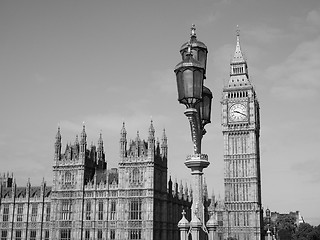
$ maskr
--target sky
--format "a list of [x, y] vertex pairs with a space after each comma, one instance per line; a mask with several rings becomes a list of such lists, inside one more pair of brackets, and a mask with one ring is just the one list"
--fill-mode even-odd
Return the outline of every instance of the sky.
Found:
[[101, 131], [102, 133], [109, 168], [116, 167], [119, 159], [119, 141], [122, 122], [125, 122], [129, 139], [135, 139], [138, 130], [141, 138], [146, 139], [151, 118], [156, 130], [156, 136], [160, 138], [165, 127], [169, 146], [168, 173], [178, 181], [190, 183], [190, 171], [184, 165], [185, 157], [193, 151], [188, 120], [183, 114], [185, 107], [178, 103], [174, 66], [182, 60], [179, 52], [180, 46], [189, 40], [191, 24], [196, 24], [197, 38], [208, 46], [207, 77], [205, 84], [213, 91], [212, 123], [206, 126], [207, 133], [204, 137], [202, 152], [208, 154], [211, 165], [204, 170], [209, 193], [224, 196], [223, 177], [224, 173], [221, 116], [221, 99], [224, 83], [229, 77], [229, 64], [235, 49], [237, 24], [240, 30], [241, 46], [248, 63], [250, 81], [255, 87], [260, 104], [261, 126], [261, 162], [262, 202], [264, 209], [285, 213], [299, 210], [307, 223], [320, 225], [320, 163], [319, 154], [320, 140], [319, 113], [320, 91], [320, 0], [178, 0], [92, 1], [72, 0], [0, 0], [0, 172], [12, 172], [19, 186], [24, 186], [29, 177], [33, 186], [40, 185], [43, 178], [51, 186], [55, 135], [60, 125], [63, 146], [75, 140], [75, 136], [81, 132], [84, 121], [88, 138], [88, 144], [97, 143]]

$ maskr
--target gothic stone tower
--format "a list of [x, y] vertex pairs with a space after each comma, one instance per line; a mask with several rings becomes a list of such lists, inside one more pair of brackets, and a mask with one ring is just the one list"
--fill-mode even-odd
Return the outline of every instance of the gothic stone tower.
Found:
[[[105, 170], [107, 166], [105, 159], [102, 136], [98, 139], [98, 147], [91, 145], [91, 149], [87, 149], [87, 135], [85, 131], [85, 127], [84, 125], [78, 142], [78, 136], [73, 144], [67, 144], [65, 153], [61, 153], [61, 140], [60, 127], [58, 130], [55, 143], [55, 151], [53, 169], [53, 183], [51, 199], [52, 209], [52, 214], [51, 218], [52, 224], [51, 234], [51, 239], [83, 239], [84, 232], [84, 220], [90, 219], [90, 216], [84, 215], [85, 203], [87, 203], [88, 194], [85, 193], [85, 186], [94, 179], [93, 178], [97, 172]], [[87, 206], [86, 213], [89, 211]], [[88, 235], [88, 231], [86, 231], [86, 236]]]
[[247, 63], [241, 51], [240, 42], [239, 29], [237, 32], [237, 40], [235, 52], [230, 64], [230, 78], [223, 90], [222, 102], [222, 125], [224, 141], [224, 154], [225, 172], [224, 176], [225, 194], [225, 210], [223, 218], [224, 238], [232, 237], [241, 240], [260, 240], [262, 231], [261, 185], [260, 170], [260, 161], [259, 142], [260, 128], [259, 105], [254, 88], [249, 80]]
[[167, 153], [168, 149], [165, 131], [163, 131], [161, 142], [155, 140], [155, 131], [152, 120], [149, 129], [149, 134], [147, 142], [141, 139], [138, 132], [135, 140], [131, 140], [127, 146], [126, 130], [124, 124], [121, 131], [120, 146], [119, 177], [119, 192], [118, 205], [120, 210], [118, 217], [118, 228], [123, 230], [119, 232], [120, 239], [147, 239], [154, 240], [167, 239], [168, 226], [167, 207]]

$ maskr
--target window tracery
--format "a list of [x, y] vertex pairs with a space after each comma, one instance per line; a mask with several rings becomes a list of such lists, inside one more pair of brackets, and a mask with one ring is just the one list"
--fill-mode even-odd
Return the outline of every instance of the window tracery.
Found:
[[62, 200], [61, 212], [62, 214], [62, 220], [71, 220], [71, 201], [67, 200]]
[[143, 182], [143, 172], [141, 169], [137, 168], [134, 168], [130, 171], [129, 176], [129, 183], [134, 184], [138, 184]]
[[142, 202], [140, 198], [136, 199], [134, 199], [130, 201], [129, 206], [129, 220], [141, 220], [141, 212], [142, 214], [141, 208]]

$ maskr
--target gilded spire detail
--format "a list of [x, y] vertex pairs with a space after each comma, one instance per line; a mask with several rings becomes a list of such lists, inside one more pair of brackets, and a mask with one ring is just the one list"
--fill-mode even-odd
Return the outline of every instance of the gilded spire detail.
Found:
[[120, 134], [123, 136], [124, 135], [126, 135], [127, 131], [126, 133], [125, 122], [123, 122], [121, 132]]
[[81, 135], [81, 139], [85, 140], [87, 136], [86, 133], [85, 129], [85, 125], [83, 121], [83, 127]]
[[58, 126], [58, 130], [56, 136], [56, 141], [59, 142], [61, 141], [61, 135], [60, 130], [60, 126]]
[[98, 143], [98, 148], [103, 148], [103, 142], [102, 133], [101, 131], [99, 136]]
[[188, 46], [187, 51], [187, 55], [190, 56], [192, 55], [191, 50], [191, 43], [189, 42], [188, 41], [187, 48]]
[[191, 29], [191, 35], [190, 33], [191, 37], [196, 37], [196, 31], [195, 33], [196, 29], [196, 28], [195, 24], [192, 24]]
[[241, 50], [240, 41], [240, 30], [238, 25], [237, 24], [236, 37], [236, 47], [233, 59], [232, 60], [233, 64], [234, 63], [246, 62], [245, 61], [243, 54]]
[[162, 138], [162, 142], [165, 143], [167, 142], [167, 138], [165, 128], [163, 130]]
[[149, 129], [149, 134], [150, 136], [154, 136], [155, 130], [153, 125], [153, 121], [151, 118], [151, 121]]

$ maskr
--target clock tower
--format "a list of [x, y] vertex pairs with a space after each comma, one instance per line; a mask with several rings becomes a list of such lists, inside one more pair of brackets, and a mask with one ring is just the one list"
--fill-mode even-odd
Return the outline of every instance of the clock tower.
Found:
[[249, 79], [247, 63], [240, 48], [240, 35], [238, 29], [236, 39], [237, 39], [235, 52], [230, 64], [230, 77], [223, 90], [222, 102], [222, 124], [224, 143], [224, 155], [225, 171], [224, 175], [225, 197], [225, 207], [223, 217], [223, 228], [224, 238], [232, 237], [241, 240], [262, 239], [262, 226], [261, 186], [260, 167], [260, 157], [259, 144], [260, 128], [259, 103], [254, 88]]

